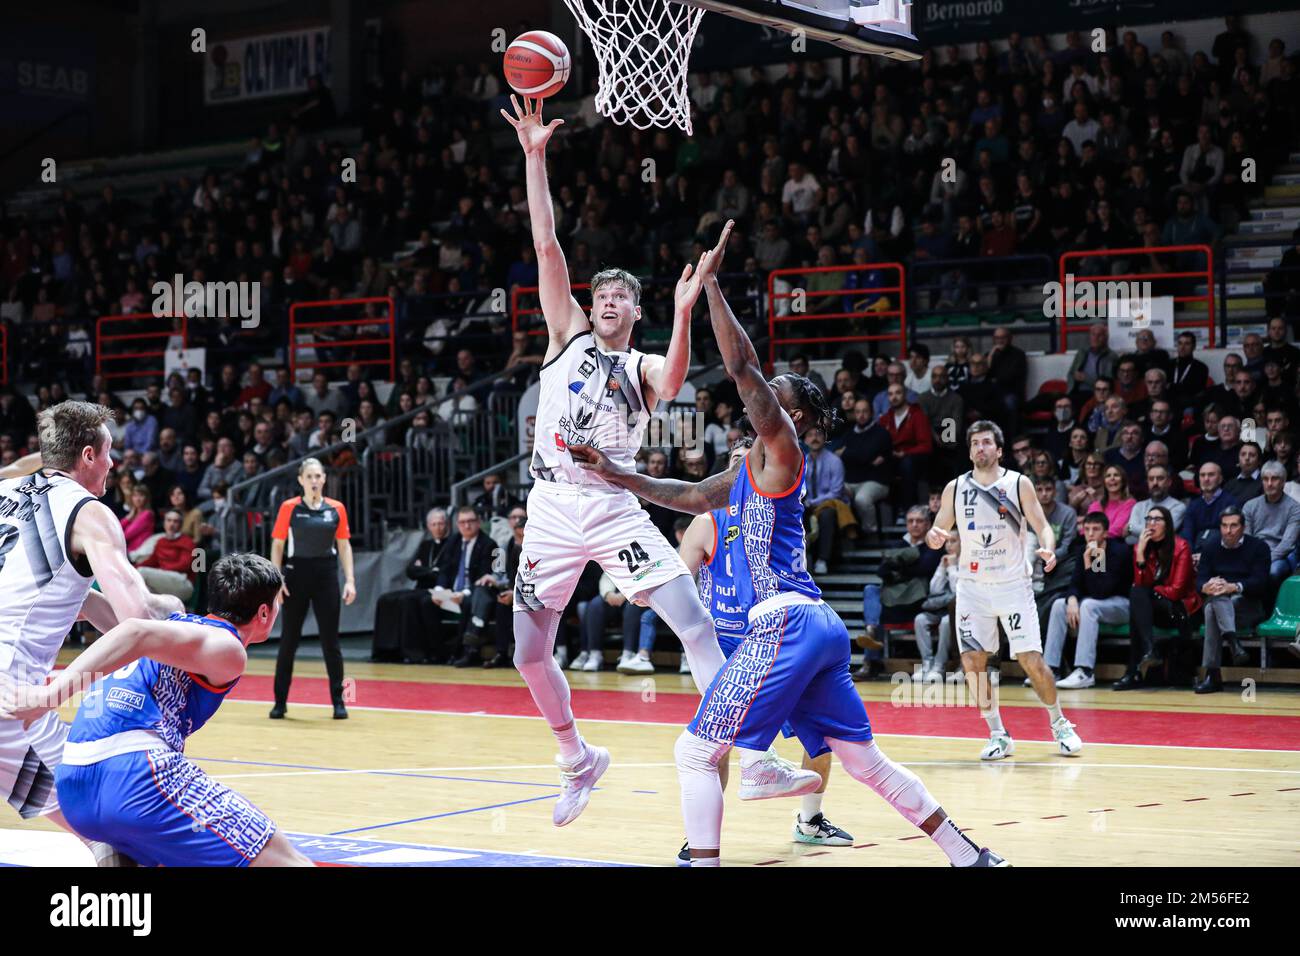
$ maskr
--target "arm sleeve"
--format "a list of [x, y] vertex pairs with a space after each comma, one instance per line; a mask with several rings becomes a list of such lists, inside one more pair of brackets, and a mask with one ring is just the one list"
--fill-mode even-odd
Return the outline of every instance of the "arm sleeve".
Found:
[[291, 517], [295, 506], [295, 499], [291, 499], [281, 503], [272, 532], [272, 539], [279, 540], [287, 540], [289, 534]]

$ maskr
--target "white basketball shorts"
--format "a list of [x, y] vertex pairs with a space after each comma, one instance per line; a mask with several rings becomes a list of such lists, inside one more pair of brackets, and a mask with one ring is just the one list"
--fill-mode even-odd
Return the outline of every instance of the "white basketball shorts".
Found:
[[514, 592], [514, 611], [549, 609], [564, 610], [588, 561], [597, 562], [629, 601], [639, 593], [689, 573], [682, 560], [639, 504], [638, 499], [628, 491], [582, 488], [571, 484], [536, 480], [527, 501], [528, 517]]
[[998, 624], [999, 619], [1008, 637], [1012, 660], [1024, 651], [1042, 651], [1041, 635], [1031, 582], [1027, 577], [1022, 581], [995, 583], [982, 583], [959, 578], [956, 587], [956, 620], [959, 651], [981, 650], [993, 655], [999, 648]]
[[45, 815], [59, 808], [53, 773], [61, 762], [69, 727], [53, 712], [47, 712], [25, 729], [21, 721], [0, 719], [0, 795], [24, 820]]

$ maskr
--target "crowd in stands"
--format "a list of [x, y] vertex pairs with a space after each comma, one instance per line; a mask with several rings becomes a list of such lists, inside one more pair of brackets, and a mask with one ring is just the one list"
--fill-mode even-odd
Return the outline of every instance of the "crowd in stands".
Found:
[[[535, 285], [537, 275], [517, 150], [496, 136], [502, 87], [487, 67], [393, 74], [369, 99], [359, 144], [338, 140], [329, 90], [318, 83], [300, 106], [251, 142], [242, 163], [195, 179], [162, 177], [149, 203], [123, 200], [110, 185], [91, 203], [65, 188], [51, 220], [0, 217], [0, 300], [7, 308], [12, 386], [0, 392], [0, 465], [34, 448], [34, 412], [78, 393], [113, 407], [116, 470], [108, 498], [151, 585], [185, 595], [195, 580], [192, 548], [215, 548], [230, 486], [339, 441], [346, 421], [363, 431], [400, 419], [371, 445], [410, 443], [477, 400], [448, 393], [518, 364], [525, 370], [503, 385], [522, 392], [541, 361], [537, 338], [510, 329], [508, 313], [483, 306], [492, 291]], [[756, 276], [776, 268], [898, 261], [904, 263], [1214, 241], [1235, 224], [1300, 130], [1298, 64], [1275, 39], [1259, 63], [1233, 17], [1210, 51], [1185, 51], [1171, 30], [1153, 52], [1127, 32], [1097, 54], [1075, 33], [1056, 51], [1040, 36], [929, 52], [918, 65], [856, 57], [841, 81], [822, 61], [791, 62], [776, 80], [760, 68], [692, 77], [696, 136], [612, 126], [595, 115], [588, 96], [553, 140], [549, 157], [557, 225], [575, 284], [609, 263], [646, 275], [647, 328], [674, 279], [728, 217], [737, 221], [723, 272]], [[1264, 584], [1247, 589], [1265, 613], [1280, 580], [1295, 569], [1300, 492], [1296, 453], [1296, 280], [1285, 260], [1271, 277], [1267, 336], [1247, 335], [1213, 386], [1188, 334], [1168, 356], [1145, 334], [1128, 356], [1111, 353], [1102, 327], [1073, 359], [1064, 395], [1028, 396], [1028, 359], [1006, 326], [993, 330], [989, 345], [959, 337], [941, 363], [920, 340], [899, 356], [811, 346], [843, 364], [825, 383], [804, 354], [787, 358], [790, 370], [816, 378], [847, 425], [839, 434], [808, 433], [810, 559], [819, 575], [833, 566], [844, 542], [906, 516], [905, 549], [922, 540], [943, 483], [967, 467], [965, 426], [980, 418], [1002, 426], [1009, 465], [1032, 475], [1048, 513], [1081, 527], [1057, 549], [1133, 557], [1132, 579], [1072, 588], [1065, 564], [1038, 574], [1043, 603], [1044, 626], [1079, 630], [1076, 667], [1089, 680], [1093, 663], [1079, 621], [1111, 621], [1120, 589], [1132, 587], [1132, 619], [1159, 624], [1204, 612], [1231, 639], [1220, 583], [1240, 569], [1228, 558], [1231, 520], [1270, 551]], [[207, 347], [208, 367], [153, 382], [127, 404], [95, 370], [94, 321], [104, 315], [148, 311], [152, 284], [180, 274], [197, 281], [260, 281], [263, 322], [251, 330], [228, 318], [190, 323], [190, 345]], [[501, 658], [505, 569], [484, 570], [473, 543], [497, 517], [503, 553], [527, 517], [523, 507], [489, 487], [486, 506], [442, 518], [410, 580], [468, 596], [470, 607], [444, 642], [399, 657], [490, 663]], [[285, 359], [286, 308], [297, 301], [392, 296], [402, 357], [384, 402], [363, 351], [338, 332], [325, 357], [349, 359], [342, 383], [319, 371], [310, 384], [292, 381]], [[951, 589], [953, 555], [926, 550], [864, 599], [868, 627], [915, 621], [926, 671], [941, 670], [946, 656], [942, 594]], [[579, 586], [575, 664], [590, 669], [595, 635], [620, 618], [627, 669], [641, 673], [653, 644], [653, 614], [624, 604], [599, 576]], [[694, 481], [724, 466], [742, 409], [727, 382], [694, 396], [705, 426], [700, 449], [643, 455], [645, 469]], [[879, 330], [869, 312], [891, 308], [875, 272], [828, 285], [808, 274], [809, 310], [867, 312], [849, 324], [855, 334]], [[991, 267], [968, 262], [940, 267], [920, 306], [966, 306]], [[1114, 261], [1113, 270], [1154, 274], [1178, 263], [1155, 253]], [[327, 463], [344, 468], [362, 453], [356, 444]], [[343, 159], [356, 159], [356, 183], [342, 181]], [[1258, 164], [1253, 184], [1239, 174], [1245, 157]], [[1181, 563], [1217, 572], [1201, 584]], [[655, 523], [673, 534], [676, 515], [662, 513]], [[395, 599], [383, 613], [408, 614]]]

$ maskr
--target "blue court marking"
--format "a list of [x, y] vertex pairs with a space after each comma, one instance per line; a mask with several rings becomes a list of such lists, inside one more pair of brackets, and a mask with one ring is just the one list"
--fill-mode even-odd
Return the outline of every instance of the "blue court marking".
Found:
[[334, 836], [367, 831], [418, 822], [423, 822], [448, 817], [540, 801], [558, 798], [556, 794], [494, 804], [425, 816], [381, 824], [336, 831], [332, 831], [329, 835]]
[[334, 772], [346, 772], [353, 775], [384, 775], [428, 779], [523, 786], [558, 789], [562, 786], [558, 783], [542, 783], [482, 778], [473, 778], [399, 771], [367, 770], [360, 768], [341, 768], [242, 760], [230, 758], [215, 758], [191, 756], [187, 755], [192, 760], [198, 762], [218, 762], [254, 766]]
[[340, 840], [313, 834], [285, 833], [294, 846], [315, 862], [360, 866], [403, 867], [623, 867], [636, 865], [631, 864], [560, 857], [360, 839]]

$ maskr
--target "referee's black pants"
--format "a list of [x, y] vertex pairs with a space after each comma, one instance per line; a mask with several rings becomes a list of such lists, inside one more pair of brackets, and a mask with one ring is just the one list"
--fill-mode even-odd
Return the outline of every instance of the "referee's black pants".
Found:
[[331, 699], [336, 705], [343, 702], [343, 663], [339, 641], [339, 626], [341, 595], [338, 579], [338, 563], [335, 557], [322, 558], [290, 558], [284, 565], [284, 579], [289, 592], [281, 607], [281, 632], [274, 683], [275, 703], [281, 706], [285, 705], [292, 677], [295, 657], [309, 605], [315, 611], [322, 651], [329, 681]]

